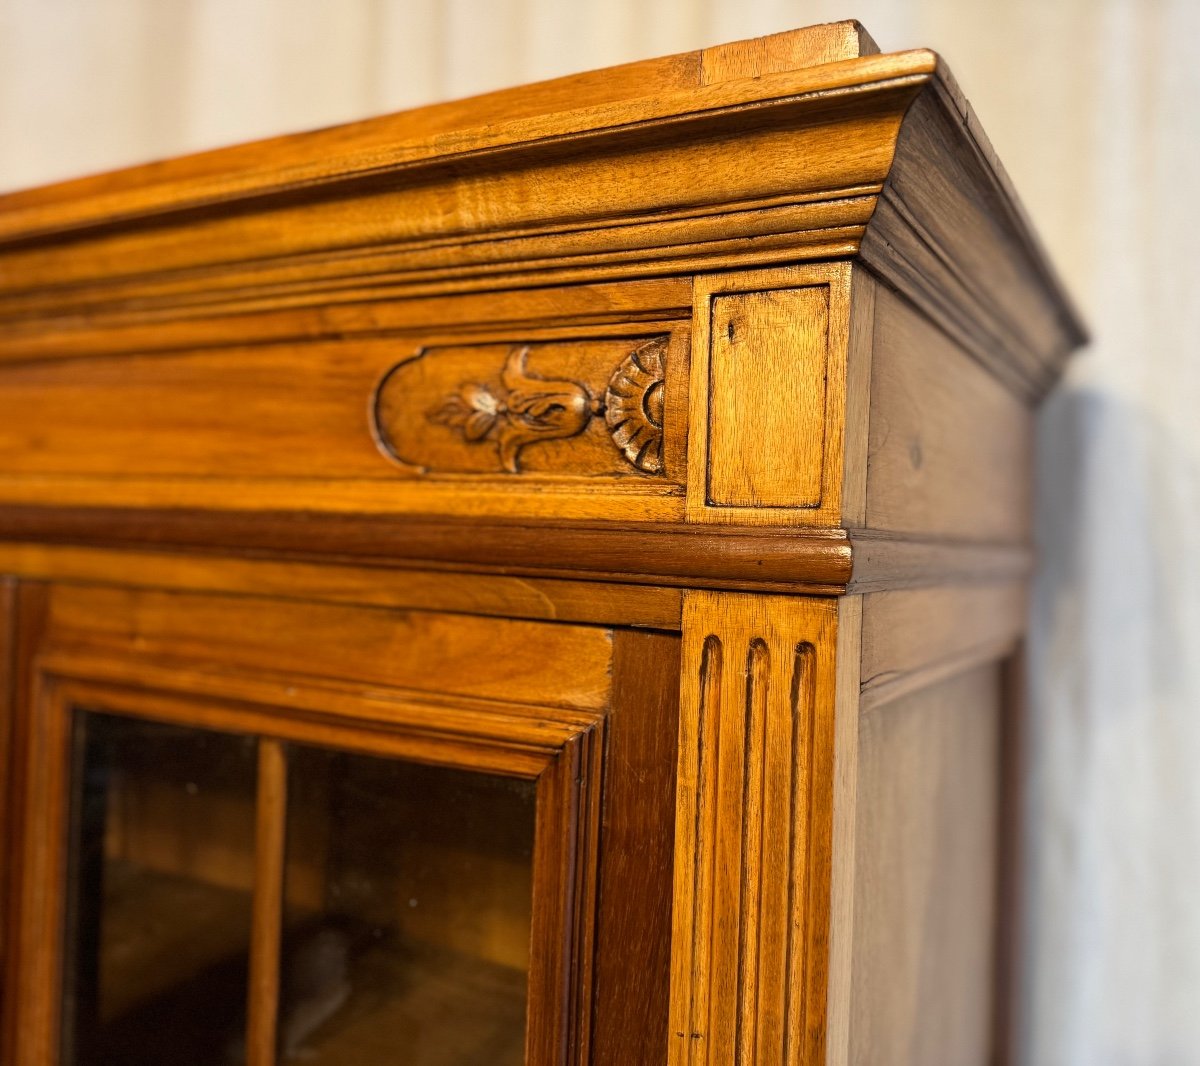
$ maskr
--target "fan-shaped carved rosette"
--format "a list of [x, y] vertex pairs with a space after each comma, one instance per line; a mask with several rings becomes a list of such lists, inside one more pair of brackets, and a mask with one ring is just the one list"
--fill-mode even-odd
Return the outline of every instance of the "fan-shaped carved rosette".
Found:
[[621, 363], [613, 374], [605, 393], [605, 420], [614, 442], [631, 464], [645, 473], [660, 475], [663, 471], [663, 440], [666, 338], [655, 338], [633, 350]]

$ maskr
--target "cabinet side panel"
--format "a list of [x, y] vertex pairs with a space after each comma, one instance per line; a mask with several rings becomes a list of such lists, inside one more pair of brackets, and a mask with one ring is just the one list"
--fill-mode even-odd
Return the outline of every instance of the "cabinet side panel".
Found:
[[999, 664], [990, 662], [864, 712], [860, 721], [851, 1011], [850, 1062], [858, 1066], [886, 1062], [893, 1066], [983, 1066], [991, 1060], [999, 744], [1003, 686]]
[[866, 528], [920, 535], [1004, 542], [1024, 542], [1029, 529], [1032, 414], [1024, 402], [891, 289], [879, 284], [874, 304], [874, 339], [867, 477]]

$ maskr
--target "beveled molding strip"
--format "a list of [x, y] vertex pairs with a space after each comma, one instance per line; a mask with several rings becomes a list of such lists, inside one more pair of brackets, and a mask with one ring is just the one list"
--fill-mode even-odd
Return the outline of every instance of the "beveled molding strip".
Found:
[[112, 548], [162, 549], [247, 558], [339, 562], [350, 560], [372, 566], [605, 582], [614, 584], [835, 596], [936, 584], [1021, 581], [1031, 569], [1031, 551], [1021, 546], [938, 541], [838, 529], [799, 530], [630, 523], [467, 521], [449, 519], [167, 510], [7, 507], [0, 511], [0, 541]]

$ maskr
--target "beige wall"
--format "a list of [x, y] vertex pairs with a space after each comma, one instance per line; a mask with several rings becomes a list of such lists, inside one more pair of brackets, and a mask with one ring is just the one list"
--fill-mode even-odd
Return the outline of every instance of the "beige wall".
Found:
[[1030, 871], [1034, 921], [1029, 981], [1027, 1062], [1039, 1066], [1200, 1063], [1200, 557], [1200, 289], [1193, 264], [1200, 222], [1199, 2], [1195, 0], [861, 0], [853, 5], [755, 0], [411, 0], [0, 0], [0, 188], [11, 188], [223, 143], [355, 118], [416, 103], [850, 15], [861, 18], [886, 50], [928, 44], [948, 56], [1094, 330], [1096, 341], [1048, 405], [1042, 420], [1041, 490], [1044, 567], [1035, 599], [1037, 744], [1029, 798], [1037, 829]]

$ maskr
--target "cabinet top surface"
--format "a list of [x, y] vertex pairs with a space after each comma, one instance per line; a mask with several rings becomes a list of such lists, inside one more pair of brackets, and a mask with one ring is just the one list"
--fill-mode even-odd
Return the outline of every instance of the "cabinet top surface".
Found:
[[[968, 274], [1000, 262], [998, 282], [1016, 294], [1007, 329], [1054, 362], [1083, 339], [1083, 331], [974, 115], [939, 57], [926, 49], [883, 55], [856, 22], [839, 22], [611, 68], [320, 130], [249, 143], [0, 196], [0, 319], [32, 329], [125, 308], [167, 310], [187, 288], [191, 300], [219, 283], [228, 289], [268, 263], [319, 300], [333, 258], [361, 279], [377, 275], [379, 253], [423, 265], [435, 246], [445, 250], [444, 285], [453, 288], [470, 258], [496, 272], [566, 271], [588, 262], [589, 278], [690, 272], [769, 263], [861, 257], [871, 265], [871, 234], [884, 255], [893, 243], [876, 208], [890, 196], [916, 235]], [[945, 205], [949, 190], [983, 222], [972, 234]], [[427, 279], [392, 271], [386, 281], [416, 291]], [[619, 230], [621, 249], [603, 244]]]
[[94, 224], [110, 224], [119, 219], [360, 177], [386, 170], [559, 137], [793, 96], [932, 74], [939, 60], [932, 52], [918, 50], [883, 56], [857, 22], [847, 21], [804, 28], [665, 57], [650, 59], [421, 107], [346, 124], [230, 146], [0, 195], [0, 242]]

